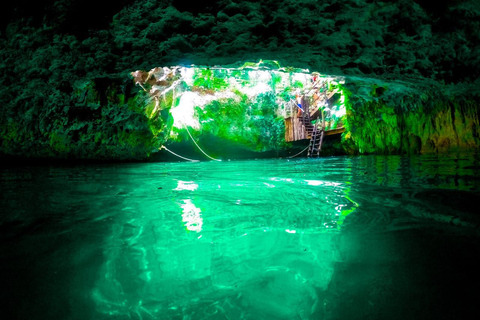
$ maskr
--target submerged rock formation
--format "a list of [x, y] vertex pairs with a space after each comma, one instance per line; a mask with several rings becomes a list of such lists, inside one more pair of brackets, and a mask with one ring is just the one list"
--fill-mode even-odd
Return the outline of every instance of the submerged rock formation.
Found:
[[282, 65], [308, 69], [326, 74], [346, 76], [345, 92], [350, 93], [346, 105], [349, 111], [348, 130], [344, 135], [341, 149], [354, 153], [440, 152], [478, 146], [478, 87], [480, 72], [480, 4], [476, 0], [437, 1], [434, 6], [423, 0], [382, 1], [362, 0], [292, 1], [263, 1], [211, 0], [192, 5], [176, 0], [103, 1], [103, 6], [89, 1], [65, 0], [44, 0], [27, 4], [23, 1], [5, 4], [0, 26], [0, 154], [24, 157], [91, 159], [147, 159], [168, 137], [169, 115], [157, 110], [139, 86], [133, 86], [128, 74], [134, 70], [150, 70], [156, 66], [189, 65], [228, 65], [239, 61], [278, 60]]

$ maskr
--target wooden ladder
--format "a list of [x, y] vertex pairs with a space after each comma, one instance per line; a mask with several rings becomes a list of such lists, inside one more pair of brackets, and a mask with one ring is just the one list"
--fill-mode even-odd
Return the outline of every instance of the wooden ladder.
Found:
[[320, 153], [323, 141], [324, 135], [324, 131], [323, 127], [318, 125], [319, 121], [317, 121], [313, 127], [313, 131], [310, 140], [307, 157], [314, 157], [314, 156], [318, 157]]

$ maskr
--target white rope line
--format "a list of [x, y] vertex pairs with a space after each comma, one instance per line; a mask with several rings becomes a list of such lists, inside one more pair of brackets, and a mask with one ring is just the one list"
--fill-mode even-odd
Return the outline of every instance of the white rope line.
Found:
[[199, 160], [195, 160], [183, 157], [166, 148], [165, 146], [161, 146], [160, 149], [164, 149], [174, 155], [182, 159], [193, 162], [199, 162]]
[[309, 148], [310, 145], [308, 146], [304, 149], [295, 155], [293, 156], [288, 157], [286, 158], [291, 158], [295, 157], [299, 155]]
[[185, 126], [186, 129], [190, 137], [200, 151], [209, 158], [215, 161], [222, 161], [218, 159], [216, 159], [214, 158], [205, 153], [199, 146], [193, 138], [188, 129], [188, 126]]

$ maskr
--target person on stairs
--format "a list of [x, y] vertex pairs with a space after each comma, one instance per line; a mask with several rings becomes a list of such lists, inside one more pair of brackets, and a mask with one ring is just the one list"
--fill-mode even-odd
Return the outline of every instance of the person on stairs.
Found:
[[296, 95], [296, 99], [295, 100], [298, 108], [297, 117], [300, 117], [302, 113], [303, 112], [304, 112], [302, 105], [302, 95], [301, 97], [300, 92], [297, 91]]

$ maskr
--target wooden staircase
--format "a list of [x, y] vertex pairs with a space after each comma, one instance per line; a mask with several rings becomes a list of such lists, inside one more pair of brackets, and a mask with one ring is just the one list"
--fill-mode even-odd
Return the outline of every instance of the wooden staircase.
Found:
[[[316, 115], [317, 115], [315, 119], [311, 119], [310, 107], [304, 94], [302, 98], [302, 105], [304, 110], [299, 118], [305, 129], [306, 135], [310, 140], [309, 144], [307, 157], [318, 157], [320, 153], [325, 133], [324, 126], [324, 121], [322, 112], [317, 112]], [[311, 121], [315, 121], [314, 125]], [[313, 113], [315, 114], [316, 110], [315, 109]], [[313, 104], [315, 105], [316, 100]]]
[[[345, 128], [341, 126], [326, 130], [326, 125], [325, 121], [331, 117], [331, 100], [338, 90], [328, 91], [326, 82], [314, 82], [311, 87], [305, 89], [302, 94], [300, 101], [292, 99], [286, 106], [285, 111], [285, 141], [288, 142], [309, 140], [309, 145], [296, 156], [302, 153], [308, 149], [308, 157], [318, 157], [321, 151], [323, 141], [326, 136], [331, 136], [341, 134], [345, 132]], [[301, 112], [299, 109], [297, 102], [301, 102]]]

